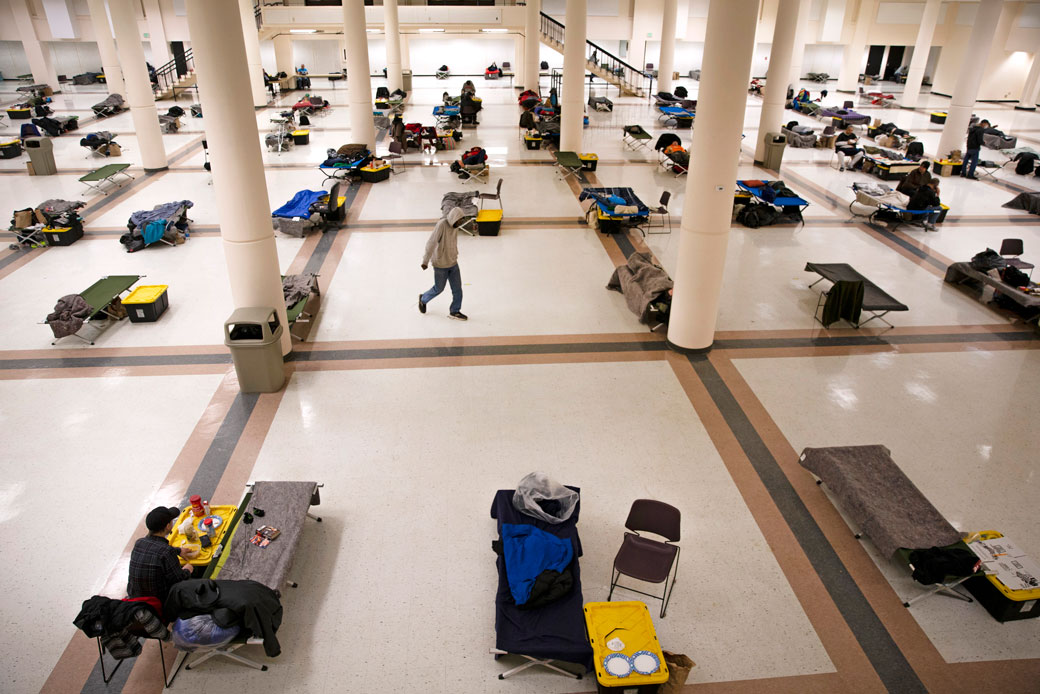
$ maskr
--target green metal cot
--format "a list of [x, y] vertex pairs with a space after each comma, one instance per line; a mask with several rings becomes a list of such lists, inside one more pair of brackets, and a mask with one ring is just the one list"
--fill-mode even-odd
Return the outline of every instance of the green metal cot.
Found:
[[[130, 289], [143, 276], [135, 275], [114, 275], [102, 278], [79, 294], [91, 309], [91, 313], [84, 319], [84, 327], [99, 314], [104, 313], [109, 319], [120, 320], [117, 316], [107, 310], [112, 302], [122, 294]], [[84, 337], [77, 332], [74, 336], [92, 345], [111, 323], [111, 321], [105, 321], [103, 326], [93, 323], [98, 333], [91, 339]], [[56, 338], [51, 344], [56, 344], [61, 338]]]
[[90, 188], [104, 195], [108, 193], [101, 187], [108, 182], [118, 187], [123, 183], [115, 181], [115, 177], [121, 175], [134, 181], [134, 177], [124, 171], [130, 167], [130, 164], [124, 163], [106, 165], [89, 173], [78, 179], [80, 182], [84, 183]]

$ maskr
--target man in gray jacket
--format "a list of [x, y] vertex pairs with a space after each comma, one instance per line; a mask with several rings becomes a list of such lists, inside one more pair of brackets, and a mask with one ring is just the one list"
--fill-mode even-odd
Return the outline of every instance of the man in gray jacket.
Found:
[[432, 261], [435, 278], [434, 286], [419, 296], [418, 305], [419, 311], [425, 315], [428, 302], [440, 294], [444, 289], [446, 283], [451, 286], [452, 300], [449, 311], [449, 318], [464, 321], [469, 318], [460, 311], [463, 297], [461, 275], [457, 260], [458, 256], [457, 238], [458, 228], [465, 216], [460, 208], [456, 207], [451, 209], [446, 217], [438, 221], [427, 242], [421, 266], [424, 271]]

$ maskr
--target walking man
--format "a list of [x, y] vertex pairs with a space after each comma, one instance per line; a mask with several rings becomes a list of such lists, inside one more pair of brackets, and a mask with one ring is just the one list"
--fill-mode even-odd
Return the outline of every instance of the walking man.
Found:
[[977, 125], [970, 128], [968, 133], [965, 151], [960, 175], [971, 180], [979, 180], [974, 174], [979, 160], [981, 147], [983, 146], [983, 136], [986, 130], [990, 128], [990, 124], [988, 120], [983, 119]]
[[451, 286], [452, 300], [449, 310], [449, 317], [456, 320], [466, 321], [468, 317], [460, 311], [463, 295], [460, 270], [458, 264], [458, 254], [457, 239], [458, 227], [463, 221], [464, 215], [460, 208], [456, 207], [450, 210], [446, 218], [442, 218], [436, 225], [427, 242], [421, 266], [424, 271], [432, 261], [434, 271], [434, 286], [419, 296], [418, 307], [421, 313], [426, 314], [427, 304], [443, 291], [446, 283]]

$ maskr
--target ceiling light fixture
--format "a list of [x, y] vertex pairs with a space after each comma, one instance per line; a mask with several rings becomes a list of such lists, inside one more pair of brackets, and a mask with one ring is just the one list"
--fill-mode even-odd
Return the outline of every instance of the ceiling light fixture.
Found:
[[312, 34], [317, 33], [317, 29], [291, 29], [289, 33], [296, 34]]
[[443, 33], [445, 29], [441, 28], [422, 28], [418, 29], [419, 33]]
[[484, 28], [480, 30], [485, 33], [507, 33], [509, 29], [501, 28]]

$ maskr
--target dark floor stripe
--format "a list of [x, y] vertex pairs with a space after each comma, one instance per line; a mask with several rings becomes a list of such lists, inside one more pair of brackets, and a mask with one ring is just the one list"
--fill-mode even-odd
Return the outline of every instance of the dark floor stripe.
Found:
[[688, 359], [727, 423], [842, 615], [888, 691], [908, 694], [927, 691], [832, 547], [715, 368], [705, 355], [690, 355]]
[[11, 254], [0, 259], [0, 270], [3, 270], [6, 266], [23, 258], [27, 253], [31, 253], [31, 250], [22, 248], [17, 252], [11, 253]]
[[634, 247], [627, 233], [618, 233], [614, 234], [610, 234], [613, 240], [627, 259], [636, 252]]
[[447, 358], [487, 356], [550, 354], [612, 353], [627, 352], [661, 352], [669, 349], [664, 341], [648, 341], [644, 342], [603, 342], [523, 345], [454, 346], [418, 348], [318, 350], [292, 353], [286, 361], [310, 362], [356, 360], [421, 358]]
[[796, 338], [760, 338], [725, 340], [716, 340], [713, 344], [713, 349], [727, 349], [734, 350], [767, 348], [771, 349], [792, 348], [844, 347], [865, 346], [888, 346], [918, 344], [952, 344], [982, 342], [1026, 342], [1040, 340], [1040, 335], [1033, 332], [1007, 332], [1005, 333], [969, 333], [882, 335], [827, 336]]
[[[338, 228], [324, 233], [319, 240], [307, 262], [302, 274], [318, 273], [322, 266], [340, 231]], [[354, 203], [362, 185], [358, 182], [352, 182], [344, 193], [344, 207], [349, 210]], [[330, 281], [329, 277], [326, 282]]]
[[[238, 393], [212, 442], [179, 504], [181, 508], [187, 506], [190, 494], [198, 494], [205, 499], [212, 498], [234, 450], [235, 450], [259, 398], [259, 394]], [[110, 683], [104, 684], [100, 663], [96, 663], [80, 694], [117, 694], [121, 692], [137, 660], [135, 659], [121, 667]], [[115, 665], [110, 660], [106, 659], [106, 668]], [[144, 647], [153, 647], [145, 640]]]

